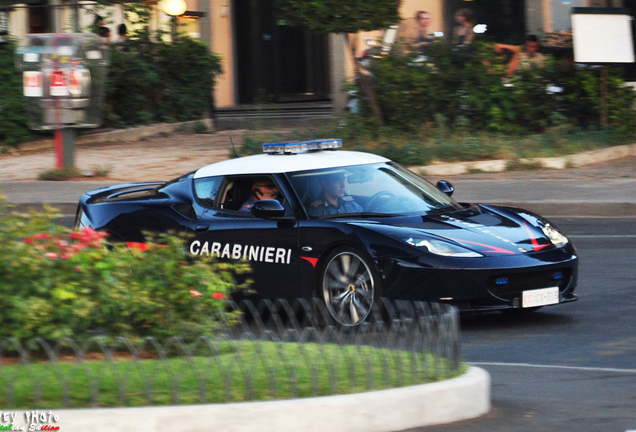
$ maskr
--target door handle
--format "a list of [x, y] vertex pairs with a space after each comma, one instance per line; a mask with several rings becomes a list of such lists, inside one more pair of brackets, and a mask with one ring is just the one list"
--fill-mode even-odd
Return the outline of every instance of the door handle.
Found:
[[196, 228], [196, 232], [202, 233], [200, 232], [206, 232], [208, 230], [209, 226], [207, 225], [197, 225]]

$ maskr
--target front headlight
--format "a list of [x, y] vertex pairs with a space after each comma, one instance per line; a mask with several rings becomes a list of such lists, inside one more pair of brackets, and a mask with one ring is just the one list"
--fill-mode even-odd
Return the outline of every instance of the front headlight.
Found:
[[425, 247], [429, 252], [437, 255], [453, 257], [471, 257], [469, 258], [483, 257], [483, 255], [478, 253], [454, 244], [439, 240], [411, 238], [404, 240], [409, 244], [418, 247]]
[[545, 223], [541, 228], [543, 232], [554, 245], [558, 247], [561, 247], [565, 245], [569, 242], [568, 238], [562, 234], [548, 223]]

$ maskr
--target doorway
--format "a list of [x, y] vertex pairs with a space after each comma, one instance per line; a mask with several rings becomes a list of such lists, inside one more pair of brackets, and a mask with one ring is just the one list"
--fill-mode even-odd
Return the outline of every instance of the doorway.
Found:
[[264, 103], [276, 103], [327, 100], [329, 93], [328, 43], [327, 36], [301, 28], [288, 26], [283, 21], [275, 19], [274, 0], [235, 0], [233, 13], [237, 60], [238, 100], [239, 104]]

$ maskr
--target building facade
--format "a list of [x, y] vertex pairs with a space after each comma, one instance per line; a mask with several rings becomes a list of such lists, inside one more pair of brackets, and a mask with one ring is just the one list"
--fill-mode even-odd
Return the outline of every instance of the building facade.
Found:
[[[216, 107], [227, 107], [264, 102], [274, 103], [332, 101], [337, 108], [344, 106], [342, 85], [353, 73], [353, 60], [347, 51], [342, 35], [328, 35], [288, 26], [276, 18], [274, 11], [275, 0], [186, 0], [186, 13], [177, 19], [179, 31], [201, 40], [222, 58], [223, 73], [217, 79], [214, 98]], [[636, 0], [403, 0], [399, 14], [405, 19], [413, 17], [417, 11], [423, 10], [431, 13], [431, 25], [429, 31], [443, 32], [448, 39], [452, 33], [455, 12], [463, 7], [473, 10], [476, 23], [488, 25], [487, 35], [498, 41], [513, 41], [528, 33], [542, 35], [549, 32], [570, 30], [570, 11], [572, 7], [621, 7], [636, 8]], [[76, 0], [27, 0], [20, 3], [15, 0], [0, 0], [0, 37], [4, 26], [10, 35], [19, 37], [29, 33], [72, 32], [76, 23], [72, 2], [78, 2], [77, 27], [81, 31], [89, 31], [96, 14], [102, 14], [115, 40], [117, 26], [125, 21], [122, 5], [116, 5], [105, 9], [92, 2]], [[153, 4], [150, 28], [170, 30], [171, 18], [162, 11], [165, 0], [161, 0]], [[367, 41], [381, 37], [382, 31], [358, 34], [359, 55]]]

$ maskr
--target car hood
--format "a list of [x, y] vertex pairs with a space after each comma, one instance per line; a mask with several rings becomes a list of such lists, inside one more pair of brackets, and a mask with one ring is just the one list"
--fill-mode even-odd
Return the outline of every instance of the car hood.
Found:
[[368, 228], [400, 240], [412, 238], [445, 240], [457, 244], [486, 256], [499, 256], [525, 254], [556, 248], [541, 230], [542, 218], [524, 210], [505, 207], [478, 205], [471, 205], [463, 210], [422, 216], [402, 216], [363, 221], [350, 221], [357, 225], [363, 225]]

